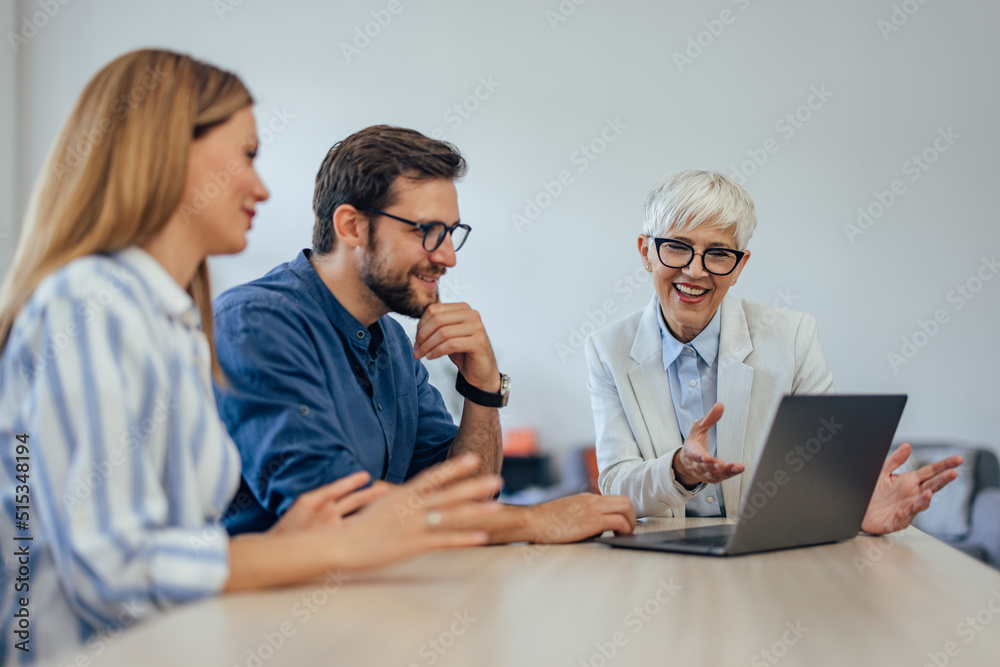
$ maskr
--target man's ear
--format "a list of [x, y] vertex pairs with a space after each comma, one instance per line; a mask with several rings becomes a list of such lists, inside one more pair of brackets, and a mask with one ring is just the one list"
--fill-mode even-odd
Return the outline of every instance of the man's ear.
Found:
[[362, 244], [363, 240], [367, 238], [369, 219], [351, 205], [343, 204], [336, 208], [333, 215], [333, 224], [334, 232], [337, 238], [337, 243], [344, 243], [347, 247], [355, 248]]

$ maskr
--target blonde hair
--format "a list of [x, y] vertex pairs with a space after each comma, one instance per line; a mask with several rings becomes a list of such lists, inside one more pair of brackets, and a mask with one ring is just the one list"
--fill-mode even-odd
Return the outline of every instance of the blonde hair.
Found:
[[[181, 54], [160, 50], [138, 50], [118, 57], [90, 80], [51, 148], [29, 204], [14, 261], [0, 292], [0, 353], [5, 349], [15, 318], [43, 279], [73, 260], [90, 254], [111, 253], [148, 241], [157, 234], [180, 205], [185, 183], [190, 142], [254, 101], [244, 84], [233, 74]], [[201, 261], [188, 291], [199, 310], [211, 353], [213, 375], [223, 380], [213, 341], [211, 299], [207, 262]]]
[[648, 195], [645, 206], [644, 233], [651, 237], [663, 237], [674, 231], [687, 231], [703, 225], [709, 228], [732, 233], [739, 250], [745, 250], [756, 227], [757, 218], [753, 201], [743, 188], [728, 176], [717, 172], [698, 170], [688, 170], [669, 174], [663, 177]]

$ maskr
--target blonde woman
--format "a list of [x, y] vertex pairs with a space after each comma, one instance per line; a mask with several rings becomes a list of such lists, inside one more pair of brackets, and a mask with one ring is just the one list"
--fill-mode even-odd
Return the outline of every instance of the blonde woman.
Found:
[[236, 76], [179, 54], [145, 49], [124, 55], [101, 70], [85, 88], [50, 153], [29, 209], [17, 254], [0, 293], [0, 533], [5, 580], [0, 612], [2, 662], [31, 662], [69, 650], [106, 629], [129, 625], [173, 605], [217, 593], [299, 583], [335, 569], [355, 570], [376, 567], [429, 549], [485, 543], [487, 534], [456, 529], [479, 522], [497, 506], [473, 501], [495, 494], [500, 484], [495, 477], [471, 479], [478, 462], [471, 457], [451, 462], [394, 491], [380, 485], [359, 490], [369, 479], [362, 472], [302, 496], [268, 533], [229, 538], [218, 520], [240, 482], [239, 456], [216, 412], [211, 375], [224, 384], [214, 353], [207, 256], [241, 252], [258, 203], [269, 197], [253, 166], [257, 143], [251, 96]]

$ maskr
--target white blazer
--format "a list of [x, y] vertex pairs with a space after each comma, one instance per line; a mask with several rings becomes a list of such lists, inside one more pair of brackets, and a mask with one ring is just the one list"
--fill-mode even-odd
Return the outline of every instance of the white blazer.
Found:
[[[670, 394], [668, 373], [664, 370], [659, 325], [659, 304], [655, 295], [647, 307], [589, 336], [585, 347], [589, 370], [589, 381], [596, 431], [596, 446], [600, 492], [609, 495], [625, 495], [631, 499], [638, 516], [684, 516], [684, 503], [693, 495], [675, 481], [672, 465], [673, 456], [683, 443]], [[727, 297], [722, 301], [717, 391], [719, 401], [724, 404], [724, 413], [717, 426], [717, 456], [727, 462], [743, 462], [747, 471], [721, 483], [721, 492], [731, 517], [746, 493], [745, 484], [751, 475], [781, 398], [785, 395], [834, 393], [833, 379], [818, 338], [816, 320], [807, 314]]]

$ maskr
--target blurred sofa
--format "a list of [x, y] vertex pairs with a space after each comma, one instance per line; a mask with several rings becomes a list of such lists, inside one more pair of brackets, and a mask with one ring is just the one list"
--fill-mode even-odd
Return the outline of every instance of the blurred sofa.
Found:
[[906, 472], [952, 455], [962, 455], [965, 461], [958, 469], [959, 477], [935, 495], [928, 509], [917, 516], [913, 523], [916, 527], [979, 560], [1000, 569], [1000, 464], [993, 450], [985, 446], [936, 442], [911, 442], [913, 449], [910, 459], [896, 472]]

